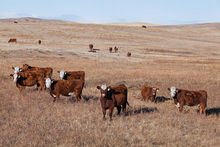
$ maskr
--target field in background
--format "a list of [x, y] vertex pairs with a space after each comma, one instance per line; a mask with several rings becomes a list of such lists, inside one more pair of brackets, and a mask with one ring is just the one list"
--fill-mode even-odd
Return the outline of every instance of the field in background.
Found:
[[[18, 23], [8, 22], [0, 22], [0, 121], [0, 146], [52, 146], [56, 145], [65, 146], [186, 146], [220, 146], [220, 125], [219, 121], [220, 103], [220, 23], [172, 26], [151, 26], [146, 29], [135, 25], [85, 24], [55, 21], [19, 22]], [[86, 74], [86, 82], [87, 86], [83, 91], [83, 100], [79, 103], [75, 103], [71, 98], [63, 97], [54, 103], [48, 91], [37, 92], [35, 87], [27, 88], [20, 94], [9, 75], [12, 71], [11, 66], [21, 66], [25, 63], [35, 66], [50, 67], [54, 69], [53, 78], [58, 79], [58, 70], [84, 70]], [[141, 101], [140, 88], [144, 84], [160, 88], [157, 98], [169, 98], [168, 87], [173, 86], [185, 89], [198, 90], [203, 89], [208, 92], [208, 116], [200, 116], [197, 112], [197, 107], [184, 107], [184, 112], [180, 114], [171, 100], [163, 101], [156, 104]], [[103, 121], [99, 99], [100, 93], [95, 87], [104, 83], [112, 85], [119, 83], [125, 83], [128, 88], [128, 101], [132, 107], [128, 109], [128, 116], [117, 116], [115, 111], [112, 123], [108, 120]], [[112, 46], [119, 46], [119, 52], [110, 54], [107, 49]], [[98, 51], [95, 53], [88, 53], [88, 46], [91, 42]], [[6, 43], [10, 38], [17, 38], [18, 43]], [[130, 58], [126, 56], [128, 51], [132, 54]], [[42, 45], [38, 44], [38, 39], [42, 40]]]

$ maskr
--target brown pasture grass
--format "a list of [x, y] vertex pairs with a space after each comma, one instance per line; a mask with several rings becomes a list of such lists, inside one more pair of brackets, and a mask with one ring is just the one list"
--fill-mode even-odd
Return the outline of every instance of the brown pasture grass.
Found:
[[[24, 41], [14, 45], [8, 45], [4, 35], [0, 35], [0, 84], [0, 146], [219, 146], [220, 142], [220, 125], [219, 121], [220, 97], [220, 77], [219, 77], [220, 65], [219, 56], [210, 54], [208, 49], [197, 52], [193, 46], [198, 43], [193, 41], [197, 36], [196, 32], [193, 34], [187, 34], [188, 29], [194, 32], [194, 27], [191, 28], [187, 27], [187, 32], [182, 28], [173, 26], [172, 28], [156, 27], [150, 28], [150, 35], [143, 33], [143, 29], [137, 27], [98, 25], [72, 24], [53, 24], [55, 25], [32, 23], [18, 23], [19, 27], [15, 27], [11, 24], [0, 24], [0, 29], [5, 29], [5, 35], [9, 35], [13, 29], [18, 30], [13, 34]], [[84, 70], [86, 73], [86, 82], [87, 86], [83, 91], [83, 98], [81, 102], [77, 103], [69, 97], [62, 97], [54, 103], [48, 91], [43, 91], [39, 92], [33, 87], [27, 88], [19, 94], [19, 92], [9, 75], [12, 71], [11, 66], [21, 66], [25, 63], [35, 66], [50, 67], [54, 68], [53, 78], [58, 79], [59, 77], [57, 71], [62, 69], [67, 70]], [[127, 108], [126, 116], [122, 115], [116, 116], [116, 109], [114, 109], [113, 121], [109, 121], [109, 116], [106, 121], [102, 121], [102, 113], [99, 98], [100, 94], [96, 86], [105, 83], [112, 85], [119, 83], [123, 83], [127, 85], [128, 89], [128, 101], [131, 106]], [[196, 90], [205, 89], [208, 93], [208, 116], [199, 115], [197, 106], [193, 107], [185, 106], [183, 113], [179, 113], [172, 100], [168, 100], [169, 96], [168, 87], [175, 86], [180, 88]], [[157, 96], [167, 101], [155, 103], [141, 101], [140, 89], [143, 84], [154, 86], [160, 88]], [[124, 45], [119, 50], [119, 56], [113, 58], [114, 54], [104, 57], [108, 52], [107, 48], [111, 43], [112, 40]], [[89, 40], [93, 40], [98, 43], [93, 48], [104, 49], [94, 54], [81, 54], [79, 48], [86, 52], [88, 51]], [[158, 52], [151, 55], [153, 56], [137, 55], [146, 49], [145, 38], [151, 38], [151, 34], [153, 37], [148, 43], [149, 48], [154, 48]], [[179, 35], [183, 35], [182, 40], [186, 45], [180, 46], [187, 49], [179, 51], [176, 47], [179, 41], [175, 41], [174, 37], [178, 32], [172, 30], [179, 30]], [[32, 42], [32, 38], [37, 38], [36, 36], [44, 38], [40, 48]], [[121, 55], [126, 56], [127, 51], [131, 46], [139, 49], [132, 49], [132, 57], [128, 60]], [[168, 40], [168, 44], [160, 44], [156, 45], [154, 40]], [[184, 54], [189, 51], [200, 56], [195, 56]], [[211, 44], [205, 42], [202, 46], [205, 48]], [[160, 49], [170, 47], [169, 52]], [[71, 47], [72, 37], [76, 44]], [[173, 58], [168, 58], [164, 56], [172, 54]], [[135, 43], [129, 41], [136, 37]], [[215, 49], [210, 52], [220, 53]], [[135, 57], [140, 58], [140, 61], [134, 60]], [[208, 38], [203, 37], [201, 38], [210, 41]], [[26, 27], [25, 31], [19, 28]], [[217, 46], [215, 48], [220, 47], [220, 45], [213, 43]], [[33, 36], [29, 40], [27, 36]], [[196, 31], [200, 30], [195, 26]], [[48, 33], [39, 30], [43, 29]], [[215, 35], [210, 37], [215, 39]], [[157, 35], [161, 32], [161, 36]], [[159, 54], [163, 56], [155, 56]], [[169, 40], [173, 41], [171, 44]]]

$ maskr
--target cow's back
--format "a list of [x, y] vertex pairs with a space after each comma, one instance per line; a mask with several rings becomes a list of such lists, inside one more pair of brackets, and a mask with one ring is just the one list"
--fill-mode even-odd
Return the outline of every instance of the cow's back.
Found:
[[115, 99], [117, 103], [117, 105], [121, 105], [126, 104], [127, 100], [127, 91], [128, 93], [127, 87], [123, 84], [119, 84], [121, 85], [118, 85], [111, 87], [113, 90], [113, 96]]

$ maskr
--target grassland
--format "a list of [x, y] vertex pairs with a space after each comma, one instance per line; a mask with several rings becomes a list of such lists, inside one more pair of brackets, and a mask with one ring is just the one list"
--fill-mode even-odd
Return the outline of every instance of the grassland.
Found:
[[[220, 107], [220, 39], [220, 23], [172, 26], [152, 26], [144, 29], [139, 26], [100, 24], [85, 24], [66, 22], [55, 22], [20, 22], [16, 23], [10, 22], [0, 22], [0, 121], [0, 146], [213, 146], [220, 146], [220, 121], [219, 117]], [[62, 97], [54, 103], [48, 91], [39, 92], [33, 87], [27, 88], [20, 94], [9, 74], [13, 72], [11, 66], [21, 66], [25, 63], [35, 66], [50, 67], [54, 69], [53, 78], [58, 80], [58, 70], [84, 70], [86, 74], [86, 82], [87, 86], [83, 91], [83, 99], [79, 104], [67, 97]], [[156, 103], [148, 103], [141, 101], [140, 88], [143, 84], [159, 87], [158, 97], [169, 98], [168, 87], [173, 86], [186, 89], [196, 90], [205, 89], [208, 93], [208, 116], [200, 116], [197, 111], [197, 107], [185, 107], [183, 112], [179, 113], [172, 100]], [[131, 106], [127, 111], [127, 116], [117, 116], [115, 109], [112, 121], [103, 121], [99, 99], [100, 93], [95, 87], [103, 83], [113, 85], [119, 83], [125, 83], [128, 88], [128, 100]], [[107, 49], [111, 46], [119, 46], [119, 52], [110, 54]], [[97, 53], [88, 53], [88, 46], [91, 42], [97, 50]], [[9, 38], [17, 38], [17, 43], [8, 43]], [[132, 57], [126, 57], [128, 50], [132, 53]], [[38, 44], [38, 39], [42, 39], [42, 45]]]

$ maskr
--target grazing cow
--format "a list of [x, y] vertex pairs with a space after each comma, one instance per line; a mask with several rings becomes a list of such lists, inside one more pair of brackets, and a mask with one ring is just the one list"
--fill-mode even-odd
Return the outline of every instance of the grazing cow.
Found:
[[103, 86], [97, 86], [97, 89], [99, 89], [101, 93], [101, 95], [100, 100], [103, 113], [103, 120], [105, 120], [106, 110], [109, 109], [109, 116], [111, 121], [112, 119], [112, 115], [114, 107], [117, 107], [118, 112], [118, 116], [120, 113], [122, 107], [124, 114], [126, 110], [126, 105], [127, 103], [129, 107], [129, 104], [127, 100], [127, 91], [128, 93], [127, 87], [123, 84], [117, 85], [112, 87], [110, 86], [107, 87], [106, 84], [101, 85]]
[[19, 23], [16, 21], [14, 21], [14, 23]]
[[119, 52], [118, 51], [118, 47], [115, 46], [114, 49], [115, 53]]
[[179, 109], [180, 113], [183, 109], [184, 104], [185, 105], [192, 106], [199, 105], [199, 108], [200, 114], [205, 113], [206, 115], [207, 99], [207, 92], [205, 90], [193, 91], [186, 90], [180, 89], [176, 89], [178, 88], [171, 86], [173, 87], [167, 89], [171, 92], [170, 93], [171, 96], [174, 100], [174, 102]]
[[41, 44], [41, 40], [38, 40], [38, 44], [40, 45]]
[[32, 86], [37, 85], [37, 89], [40, 90], [46, 89], [45, 88], [44, 78], [44, 74], [43, 72], [29, 71], [19, 71], [19, 67], [12, 68], [16, 71], [14, 71], [14, 74], [10, 74], [11, 78], [12, 76], [15, 83], [16, 83], [16, 87], [18, 88], [20, 92], [24, 89], [25, 89], [26, 86]]
[[62, 80], [66, 80], [79, 79], [83, 81], [84, 82], [84, 86], [86, 89], [85, 80], [85, 71], [66, 71], [62, 70], [57, 72], [60, 74], [60, 79]]
[[10, 38], [8, 42], [9, 43], [13, 42], [17, 43], [17, 39], [15, 38]]
[[93, 44], [89, 44], [89, 48], [91, 52], [93, 49]]
[[109, 52], [112, 53], [112, 47], [109, 47]]
[[160, 89], [158, 88], [152, 87], [144, 85], [143, 85], [141, 89], [142, 100], [145, 100], [143, 101], [148, 100], [146, 101], [151, 100], [151, 102], [155, 102], [156, 92]]
[[53, 69], [50, 67], [43, 68], [39, 67], [33, 67], [27, 64], [23, 64], [23, 65], [22, 69], [21, 67], [22, 71], [30, 70], [28, 71], [43, 71], [41, 72], [45, 73], [45, 77], [47, 78], [51, 78], [52, 77]]
[[77, 103], [80, 99], [81, 101], [81, 96], [83, 88], [84, 82], [81, 80], [51, 80], [50, 78], [46, 78], [46, 87], [50, 89], [50, 94], [54, 99], [53, 101], [55, 102], [57, 97], [58, 98], [61, 96], [59, 95], [68, 96], [73, 96], [74, 93]]
[[131, 56], [131, 52], [128, 52], [127, 55], [129, 58]]
[[142, 28], [148, 28], [144, 25], [142, 25]]

